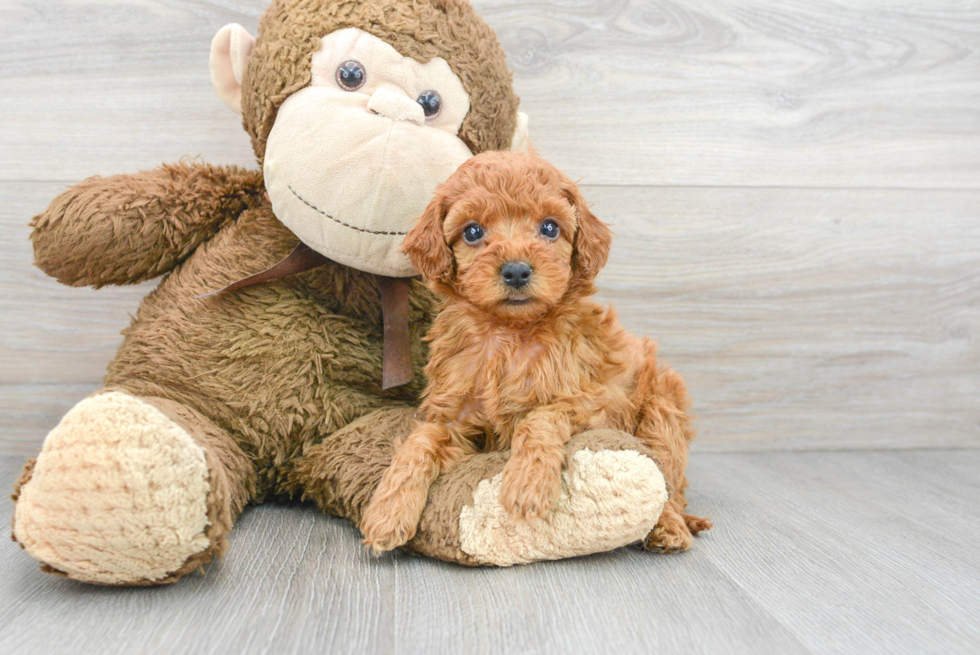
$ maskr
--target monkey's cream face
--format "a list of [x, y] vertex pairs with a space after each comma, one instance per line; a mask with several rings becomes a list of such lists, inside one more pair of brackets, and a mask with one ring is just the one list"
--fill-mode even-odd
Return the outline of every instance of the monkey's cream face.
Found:
[[441, 57], [424, 64], [399, 54], [391, 45], [359, 29], [347, 28], [327, 35], [312, 60], [312, 82], [282, 103], [267, 142], [264, 166], [265, 181], [276, 216], [307, 245], [339, 263], [380, 275], [405, 277], [417, 274], [399, 248], [414, 219], [423, 212], [436, 187], [473, 155], [457, 134], [471, 106], [463, 84]]

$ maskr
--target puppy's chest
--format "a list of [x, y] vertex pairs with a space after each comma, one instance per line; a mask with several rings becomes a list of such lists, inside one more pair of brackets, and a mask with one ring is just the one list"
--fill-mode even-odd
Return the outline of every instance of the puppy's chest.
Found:
[[555, 402], [558, 398], [581, 394], [581, 375], [575, 366], [568, 366], [568, 354], [557, 348], [548, 348], [543, 343], [531, 342], [523, 344], [505, 344], [498, 347], [491, 343], [489, 347], [479, 349], [471, 360], [474, 364], [471, 409], [474, 416], [480, 416], [497, 430], [504, 430], [535, 408]]

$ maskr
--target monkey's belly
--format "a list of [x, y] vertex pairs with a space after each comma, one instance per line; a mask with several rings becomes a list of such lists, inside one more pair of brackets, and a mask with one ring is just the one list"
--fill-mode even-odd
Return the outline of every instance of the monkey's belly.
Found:
[[[125, 332], [125, 339], [109, 369], [105, 386], [121, 388], [138, 397], [162, 397], [191, 407], [234, 436], [250, 456], [271, 462], [284, 462], [304, 444], [313, 442], [377, 408], [416, 403], [424, 377], [419, 373], [412, 384], [382, 393], [382, 326], [330, 312], [319, 301], [303, 294], [301, 281], [284, 280], [250, 289], [202, 307], [198, 304], [167, 304], [176, 297], [184, 297], [187, 289], [171, 287], [169, 278], [145, 302], [136, 321]], [[415, 359], [423, 360], [420, 340], [425, 325], [415, 325], [413, 330]]]

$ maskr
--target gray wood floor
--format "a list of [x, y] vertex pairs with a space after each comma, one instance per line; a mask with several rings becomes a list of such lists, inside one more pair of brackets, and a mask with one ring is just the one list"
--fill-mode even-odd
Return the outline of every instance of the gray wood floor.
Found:
[[[980, 450], [943, 451], [703, 454], [692, 462], [693, 505], [716, 520], [717, 527], [698, 540], [693, 551], [677, 556], [657, 556], [630, 548], [594, 557], [505, 569], [469, 569], [401, 556], [374, 559], [364, 551], [352, 526], [307, 507], [265, 506], [248, 510], [233, 534], [227, 559], [168, 588], [116, 589], [89, 586], [40, 574], [33, 559], [13, 548], [0, 549], [0, 652], [7, 653], [535, 653], [975, 653], [980, 651], [980, 574], [978, 510]], [[15, 476], [18, 458], [0, 457], [0, 481]]]
[[[601, 297], [616, 304], [627, 327], [658, 339], [662, 356], [684, 374], [693, 393], [700, 435], [691, 464], [691, 500], [718, 525], [683, 556], [661, 557], [627, 549], [595, 557], [502, 570], [469, 570], [401, 556], [373, 560], [360, 547], [353, 527], [305, 507], [267, 506], [246, 510], [227, 559], [169, 588], [108, 590], [46, 576], [14, 545], [0, 548], [0, 653], [262, 653], [318, 652], [438, 653], [980, 653], [980, 233], [980, 0], [787, 0], [474, 0], [475, 5], [502, 38], [538, 150], [574, 178], [617, 233], [610, 264], [599, 279]], [[0, 488], [13, 482], [20, 464], [69, 407], [98, 387], [130, 316], [154, 284], [97, 290], [63, 288], [33, 268], [26, 222], [66, 186], [89, 176], [132, 171], [195, 155], [209, 162], [255, 166], [248, 138], [209, 88], [207, 58], [209, 40], [222, 25], [237, 21], [253, 32], [267, 0], [0, 0]]]

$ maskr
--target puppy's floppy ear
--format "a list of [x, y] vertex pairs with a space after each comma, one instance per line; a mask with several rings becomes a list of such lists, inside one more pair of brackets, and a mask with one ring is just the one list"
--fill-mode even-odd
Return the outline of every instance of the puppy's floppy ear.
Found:
[[597, 218], [590, 210], [583, 196], [575, 184], [566, 178], [562, 185], [563, 191], [575, 210], [578, 224], [573, 243], [574, 249], [572, 258], [576, 277], [587, 282], [594, 279], [607, 262], [611, 246], [612, 234], [608, 226]]
[[437, 189], [436, 194], [405, 238], [401, 250], [409, 259], [425, 280], [447, 286], [451, 285], [455, 266], [453, 254], [445, 240], [443, 226], [446, 214], [451, 204], [443, 189]]

